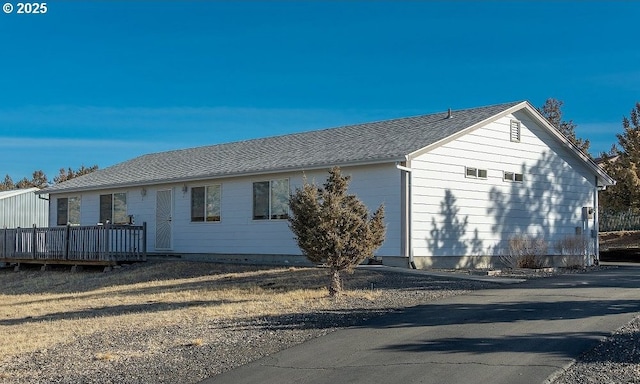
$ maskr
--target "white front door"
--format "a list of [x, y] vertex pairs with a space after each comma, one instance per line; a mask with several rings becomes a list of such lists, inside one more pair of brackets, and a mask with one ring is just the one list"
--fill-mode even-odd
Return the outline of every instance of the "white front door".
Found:
[[155, 248], [158, 250], [170, 250], [172, 247], [172, 190], [162, 190], [157, 191], [156, 200], [156, 244]]

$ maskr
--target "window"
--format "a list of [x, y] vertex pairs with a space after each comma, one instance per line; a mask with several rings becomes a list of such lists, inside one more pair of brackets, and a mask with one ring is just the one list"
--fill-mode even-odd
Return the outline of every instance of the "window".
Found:
[[471, 178], [475, 178], [486, 179], [487, 177], [487, 170], [485, 169], [480, 169], [472, 167], [466, 167], [466, 177]]
[[216, 222], [220, 221], [221, 185], [209, 185], [211, 186], [197, 187], [193, 187], [191, 190], [191, 222]]
[[519, 121], [515, 120], [511, 120], [510, 123], [510, 140], [513, 142], [520, 142], [521, 138], [521, 124]]
[[100, 223], [125, 224], [129, 223], [129, 218], [127, 214], [126, 193], [116, 193], [112, 194], [100, 195]]
[[80, 197], [70, 197], [68, 198], [57, 198], [57, 225], [80, 224]]
[[504, 181], [517, 182], [523, 182], [523, 174], [521, 173], [517, 173], [504, 171]]
[[253, 183], [253, 220], [286, 219], [289, 217], [289, 209], [288, 205], [290, 193], [289, 190], [289, 179], [278, 179], [276, 180], [257, 182]]

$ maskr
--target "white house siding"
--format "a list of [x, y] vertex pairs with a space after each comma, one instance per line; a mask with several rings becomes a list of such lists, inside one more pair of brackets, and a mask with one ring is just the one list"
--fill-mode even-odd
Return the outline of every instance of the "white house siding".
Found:
[[[412, 159], [412, 248], [414, 256], [422, 267], [437, 266], [450, 267], [489, 266], [496, 261], [493, 257], [506, 250], [510, 236], [521, 234], [544, 238], [551, 245], [549, 251], [553, 254], [553, 243], [569, 235], [574, 235], [577, 227], [583, 227], [582, 207], [593, 207], [595, 188], [595, 176], [566, 148], [523, 112], [516, 112]], [[521, 142], [510, 142], [510, 122], [513, 118], [521, 122]], [[487, 170], [487, 179], [466, 178], [465, 170], [467, 166]], [[503, 181], [503, 171], [522, 173], [525, 179], [523, 183]], [[592, 221], [584, 233], [590, 234]]]
[[[95, 225], [99, 219], [99, 194], [127, 192], [127, 213], [134, 216], [136, 225], [147, 221], [148, 238], [147, 247], [150, 252], [190, 253], [195, 254], [255, 254], [300, 255], [300, 251], [295, 242], [286, 220], [252, 220], [252, 183], [260, 181], [289, 178], [291, 192], [303, 184], [303, 172], [291, 172], [255, 176], [237, 177], [152, 186], [141, 187], [56, 195], [51, 201], [51, 226], [56, 224], [56, 199], [60, 197], [81, 196], [81, 225]], [[387, 256], [399, 256], [401, 245], [400, 171], [392, 164], [343, 168], [343, 174], [351, 175], [352, 179], [349, 190], [366, 203], [372, 212], [382, 203], [386, 205], [387, 239], [377, 254]], [[221, 185], [221, 222], [191, 222], [190, 210], [191, 188], [216, 184]], [[172, 249], [155, 249], [155, 215], [157, 190], [172, 190]], [[305, 171], [308, 180], [320, 184], [324, 183], [328, 174], [327, 170]]]

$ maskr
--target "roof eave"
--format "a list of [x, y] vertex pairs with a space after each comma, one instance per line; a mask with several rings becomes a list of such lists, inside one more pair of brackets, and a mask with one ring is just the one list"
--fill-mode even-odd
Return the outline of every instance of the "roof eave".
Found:
[[325, 163], [291, 167], [283, 167], [260, 170], [241, 172], [202, 175], [191, 177], [155, 180], [148, 180], [141, 182], [113, 184], [101, 186], [97, 186], [68, 188], [53, 190], [45, 189], [35, 192], [38, 194], [62, 194], [117, 189], [144, 187], [155, 185], [161, 185], [185, 183], [206, 180], [211, 180], [227, 178], [248, 177], [260, 175], [289, 172], [298, 172], [322, 169], [327, 169], [336, 165], [341, 167], [360, 166], [372, 165], [388, 163], [393, 163], [406, 160], [405, 154], [400, 156], [393, 156], [375, 159]]
[[2, 198], [6, 198], [13, 197], [18, 195], [32, 192], [36, 194], [40, 194], [39, 192], [39, 188], [35, 187], [31, 187], [31, 188], [20, 189], [16, 189], [11, 191], [6, 191], [9, 192], [14, 192], [12, 193], [7, 193], [6, 195], [2, 196]]
[[615, 185], [616, 181], [613, 179], [589, 157], [580, 150], [577, 146], [572, 143], [554, 127], [527, 101], [523, 101], [497, 114], [472, 125], [446, 138], [408, 154], [408, 158], [411, 159], [437, 148], [489, 123], [505, 116], [520, 110], [525, 110], [534, 118], [539, 121], [548, 132], [553, 135], [566, 147], [584, 162], [594, 173], [598, 177], [598, 187], [605, 187]]
[[616, 184], [616, 181], [612, 178], [609, 175], [578, 147], [564, 136], [543, 117], [538, 110], [529, 103], [527, 101], [525, 110], [533, 117], [540, 121], [541, 124], [546, 128], [548, 132], [555, 136], [558, 140], [576, 156], [582, 160], [594, 172], [598, 179], [598, 187], [604, 187], [611, 186]]

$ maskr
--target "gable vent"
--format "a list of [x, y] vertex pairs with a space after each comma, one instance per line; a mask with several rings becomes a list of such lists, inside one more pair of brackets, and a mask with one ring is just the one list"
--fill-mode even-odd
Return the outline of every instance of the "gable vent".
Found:
[[513, 142], [520, 142], [521, 140], [521, 124], [519, 121], [515, 120], [511, 120], [510, 125], [510, 140]]

